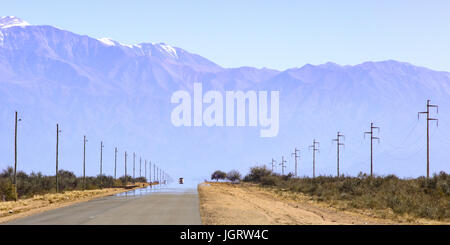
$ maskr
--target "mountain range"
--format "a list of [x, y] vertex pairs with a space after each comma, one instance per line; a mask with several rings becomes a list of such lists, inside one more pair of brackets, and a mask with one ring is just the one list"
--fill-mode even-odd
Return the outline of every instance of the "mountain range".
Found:
[[[426, 110], [426, 99], [439, 106], [439, 114], [432, 110], [430, 115], [439, 119], [439, 125], [430, 122], [431, 172], [449, 171], [450, 123], [450, 73], [392, 60], [349, 65], [339, 65], [331, 62], [320, 65], [307, 65], [282, 71], [249, 67], [225, 68], [201, 56], [164, 43], [144, 43], [129, 45], [106, 38], [97, 39], [46, 25], [31, 25], [15, 16], [0, 17], [0, 117], [0, 167], [11, 166], [14, 161], [14, 111], [19, 111], [18, 143], [19, 169], [29, 172], [40, 171], [50, 174], [54, 172], [56, 123], [60, 124], [60, 168], [82, 174], [83, 134], [88, 138], [87, 152], [88, 174], [99, 174], [100, 141], [104, 142], [104, 168], [106, 173], [112, 175], [114, 167], [114, 146], [119, 148], [118, 171], [123, 174], [123, 151], [127, 151], [132, 164], [132, 153], [136, 152], [136, 174], [140, 158], [156, 164], [173, 176], [199, 181], [207, 178], [212, 171], [237, 169], [244, 173], [253, 165], [269, 165], [272, 158], [280, 162], [282, 155], [288, 160], [287, 171], [294, 172], [294, 160], [291, 156], [295, 146], [301, 150], [298, 171], [300, 176], [312, 174], [312, 153], [308, 148], [314, 138], [322, 143], [317, 157], [316, 174], [334, 175], [336, 171], [336, 145], [331, 142], [339, 130], [346, 136], [341, 157], [341, 173], [353, 175], [370, 170], [370, 143], [363, 133], [369, 130], [371, 122], [380, 127], [380, 142], [374, 144], [374, 172], [379, 175], [396, 174], [403, 177], [414, 177], [426, 174], [426, 122], [423, 117], [418, 119], [417, 112]], [[277, 137], [260, 139], [258, 127], [174, 127], [170, 120], [170, 114], [175, 105], [170, 103], [171, 94], [179, 89], [191, 91], [195, 82], [201, 82], [205, 91], [253, 90], [280, 91], [280, 129]], [[278, 165], [274, 171], [281, 171]]]

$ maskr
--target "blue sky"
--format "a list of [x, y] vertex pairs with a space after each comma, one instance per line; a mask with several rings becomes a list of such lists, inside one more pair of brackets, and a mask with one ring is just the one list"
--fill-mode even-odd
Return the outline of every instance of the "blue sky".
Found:
[[90, 0], [62, 1], [51, 0], [31, 1], [16, 0], [1, 2], [0, 15], [12, 15], [17, 16], [33, 24], [48, 24], [64, 29], [98, 38], [107, 37], [129, 44], [144, 42], [162, 42], [182, 48], [205, 57], [224, 67], [251, 66], [284, 69], [303, 66], [305, 64], [318, 64], [330, 61], [340, 64], [357, 64], [369, 60], [374, 61], [392, 59], [404, 61], [438, 70], [450, 71], [450, 1], [384, 0], [368, 1], [252, 1], [217, 1], [211, 0], [199, 1], [160, 1], [136, 0], [120, 1]]

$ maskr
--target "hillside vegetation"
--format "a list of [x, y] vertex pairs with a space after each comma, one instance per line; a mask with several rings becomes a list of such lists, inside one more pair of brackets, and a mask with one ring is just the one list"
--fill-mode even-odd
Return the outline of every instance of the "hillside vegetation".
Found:
[[291, 174], [283, 176], [273, 173], [264, 167], [253, 167], [248, 174], [244, 177], [244, 181], [258, 183], [260, 186], [274, 188], [281, 191], [287, 191], [298, 192], [310, 195], [313, 199], [330, 203], [344, 203], [346, 208], [371, 209], [391, 209], [394, 214], [402, 215], [406, 214], [415, 217], [442, 220], [450, 218], [450, 176], [444, 172], [441, 172], [428, 179], [423, 177], [412, 179], [401, 179], [393, 175], [371, 177], [361, 173], [356, 177], [341, 176], [341, 177], [332, 177], [322, 176], [314, 178], [294, 178]]
[[[58, 184], [60, 192], [76, 190], [92, 190], [102, 188], [120, 187], [125, 186], [125, 177], [123, 176], [116, 180], [111, 176], [107, 176], [103, 175], [94, 177], [86, 176], [86, 186], [83, 185], [83, 177], [78, 177], [72, 172], [64, 170], [59, 170], [59, 184]], [[41, 174], [40, 172], [36, 173], [27, 174], [21, 171], [18, 171], [16, 176], [17, 180], [17, 192], [18, 198], [25, 198], [32, 197], [39, 194], [56, 193], [56, 180], [55, 176], [49, 176]], [[15, 198], [13, 186], [13, 168], [9, 167], [0, 173], [0, 201], [7, 201], [14, 200]], [[137, 183], [139, 182], [143, 183], [148, 181], [144, 177], [134, 178], [127, 176], [127, 183]]]

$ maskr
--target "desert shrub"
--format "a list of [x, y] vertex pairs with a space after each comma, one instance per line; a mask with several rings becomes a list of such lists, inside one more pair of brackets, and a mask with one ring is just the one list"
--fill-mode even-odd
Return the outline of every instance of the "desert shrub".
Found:
[[241, 174], [236, 170], [232, 170], [226, 174], [226, 178], [232, 182], [237, 182], [241, 180]]
[[332, 202], [337, 200], [346, 201], [350, 207], [359, 208], [384, 209], [389, 208], [396, 214], [408, 214], [417, 217], [436, 219], [446, 219], [450, 218], [450, 176], [444, 172], [439, 173], [428, 179], [423, 177], [412, 179], [402, 179], [394, 175], [369, 177], [367, 174], [359, 173], [356, 177], [340, 176], [339, 178], [330, 176], [319, 176], [315, 178], [296, 178], [277, 175], [263, 167], [254, 167], [250, 169], [249, 174], [245, 176], [244, 181], [249, 181], [261, 184], [263, 186], [279, 189], [288, 189], [289, 191], [305, 193], [320, 201], [328, 201]]
[[9, 180], [4, 178], [0, 178], [0, 201], [8, 201], [15, 200], [15, 198], [13, 186]]
[[[52, 193], [56, 191], [56, 180], [55, 175], [51, 176], [46, 176], [39, 172], [37, 173], [33, 172], [29, 175], [22, 171], [18, 171], [16, 176], [17, 184], [17, 194], [19, 198], [26, 198], [38, 194]], [[83, 177], [78, 177], [72, 172], [64, 170], [59, 170], [58, 173], [59, 176], [58, 183], [60, 191], [67, 191], [79, 189], [84, 189], [83, 182]], [[9, 167], [0, 172], [0, 201], [4, 199], [6, 200], [10, 200], [14, 199], [13, 176], [13, 167]], [[103, 176], [91, 177], [86, 177], [86, 189], [96, 189], [100, 188], [100, 184], [101, 182], [101, 187], [106, 188], [117, 186], [123, 186], [121, 185], [117, 185], [117, 181], [113, 177], [102, 175]], [[128, 181], [133, 182], [133, 180], [130, 176]]]
[[273, 173], [264, 166], [260, 167], [253, 167], [250, 169], [250, 173], [244, 177], [244, 181], [251, 182], [261, 182], [263, 176], [268, 176], [272, 174]]
[[281, 179], [277, 176], [271, 175], [266, 175], [261, 177], [261, 185], [266, 186], [277, 186], [275, 185], [279, 184], [279, 179]]
[[218, 170], [217, 170], [211, 175], [211, 179], [214, 180], [218, 181], [220, 178], [220, 180], [224, 180], [226, 177], [226, 173], [222, 171]]
[[144, 177], [138, 177], [134, 179], [134, 182], [147, 182], [147, 179]]

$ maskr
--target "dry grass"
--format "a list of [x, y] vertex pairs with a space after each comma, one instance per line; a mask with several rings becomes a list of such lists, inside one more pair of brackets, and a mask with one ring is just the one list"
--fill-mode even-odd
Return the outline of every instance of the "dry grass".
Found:
[[331, 203], [318, 200], [312, 196], [298, 192], [293, 192], [286, 189], [263, 187], [256, 184], [246, 183], [239, 184], [221, 183], [206, 183], [199, 185], [200, 209], [202, 224], [213, 225], [268, 225], [291, 224], [450, 224], [450, 221], [439, 221], [413, 217], [407, 214], [399, 216], [390, 209], [373, 209], [341, 208], [346, 205], [344, 202]]
[[241, 184], [219, 183], [204, 183], [198, 186], [200, 201], [200, 212], [202, 220], [202, 224], [209, 225], [281, 225], [304, 224], [449, 224], [448, 222], [428, 220], [424, 219], [413, 219], [407, 216], [401, 217], [395, 216], [391, 210], [377, 210], [361, 209], [343, 210], [325, 202], [321, 202], [306, 194], [272, 188], [260, 187], [259, 185], [246, 183]]
[[356, 177], [340, 176], [342, 177], [321, 176], [314, 178], [294, 178], [290, 175], [284, 176], [273, 174], [267, 169], [255, 166], [243, 180], [258, 184], [263, 187], [276, 191], [278, 193], [301, 193], [309, 196], [319, 202], [323, 202], [343, 210], [374, 210], [384, 216], [391, 218], [391, 213], [399, 217], [407, 217], [410, 219], [422, 218], [442, 221], [447, 222], [450, 218], [450, 175], [443, 172], [428, 179], [422, 177], [415, 179], [402, 179], [392, 175], [371, 177], [361, 174]]

